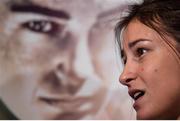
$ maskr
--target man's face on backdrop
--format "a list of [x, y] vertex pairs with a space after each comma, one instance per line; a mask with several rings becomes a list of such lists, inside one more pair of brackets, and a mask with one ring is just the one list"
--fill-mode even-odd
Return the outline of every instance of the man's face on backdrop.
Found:
[[8, 7], [2, 8], [1, 13], [1, 37], [0, 43], [1, 47], [0, 52], [0, 73], [2, 86], [1, 87], [1, 97], [4, 102], [16, 116], [22, 119], [88, 119], [93, 117], [102, 106], [107, 94], [109, 83], [113, 78], [108, 76], [110, 75], [115, 76], [113, 59], [114, 53], [110, 53], [113, 48], [113, 26], [109, 20], [112, 16], [112, 13], [104, 10], [99, 1], [87, 0], [32, 0], [26, 1], [16, 0], [16, 2], [12, 1], [6, 3]]

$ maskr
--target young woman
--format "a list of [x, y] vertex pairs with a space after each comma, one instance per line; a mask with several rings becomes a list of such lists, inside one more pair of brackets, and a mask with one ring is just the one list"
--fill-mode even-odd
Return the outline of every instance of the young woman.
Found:
[[128, 91], [129, 95], [133, 98], [134, 102], [133, 106], [137, 113], [137, 119], [180, 119], [180, 0], [144, 0], [144, 2], [140, 4], [130, 6], [128, 13], [117, 25], [116, 29], [115, 29], [117, 41], [120, 48], [121, 52], [122, 59], [124, 63], [124, 69], [120, 77], [120, 82], [124, 85], [128, 87]]

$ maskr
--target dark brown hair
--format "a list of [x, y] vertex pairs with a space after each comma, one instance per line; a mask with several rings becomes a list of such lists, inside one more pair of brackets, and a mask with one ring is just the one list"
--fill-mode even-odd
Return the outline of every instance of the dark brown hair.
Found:
[[157, 32], [158, 32], [159, 35], [164, 38], [164, 36], [169, 36], [173, 38], [176, 41], [177, 45], [175, 48], [178, 50], [176, 52], [178, 56], [180, 52], [180, 0], [145, 0], [140, 4], [130, 5], [128, 11], [128, 15], [124, 16], [117, 24], [115, 30], [116, 42], [117, 42], [119, 47], [121, 48], [120, 36], [120, 32], [121, 34], [123, 28], [126, 28], [131, 21], [135, 19], [136, 19], [145, 25], [151, 28]]

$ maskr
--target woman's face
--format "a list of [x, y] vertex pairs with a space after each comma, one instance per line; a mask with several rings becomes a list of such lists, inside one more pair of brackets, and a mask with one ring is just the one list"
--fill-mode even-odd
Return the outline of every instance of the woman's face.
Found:
[[[171, 47], [161, 38], [157, 32], [141, 23], [137, 20], [133, 20], [127, 27], [123, 32], [123, 37], [122, 48], [123, 58], [125, 65], [123, 72], [120, 77], [120, 82], [128, 87], [128, 92], [130, 96], [135, 100], [133, 106], [137, 113], [137, 119], [174, 119], [179, 117], [180, 111], [180, 66], [179, 59]], [[171, 44], [176, 44], [174, 40], [170, 37], [166, 37]]]

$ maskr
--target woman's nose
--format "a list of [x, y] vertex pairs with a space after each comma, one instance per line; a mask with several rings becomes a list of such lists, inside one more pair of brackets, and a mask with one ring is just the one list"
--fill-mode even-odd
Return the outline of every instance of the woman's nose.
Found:
[[124, 85], [129, 87], [130, 86], [130, 82], [136, 79], [137, 77], [137, 64], [133, 63], [135, 62], [130, 61], [126, 63], [122, 73], [121, 74], [119, 79], [120, 83]]

